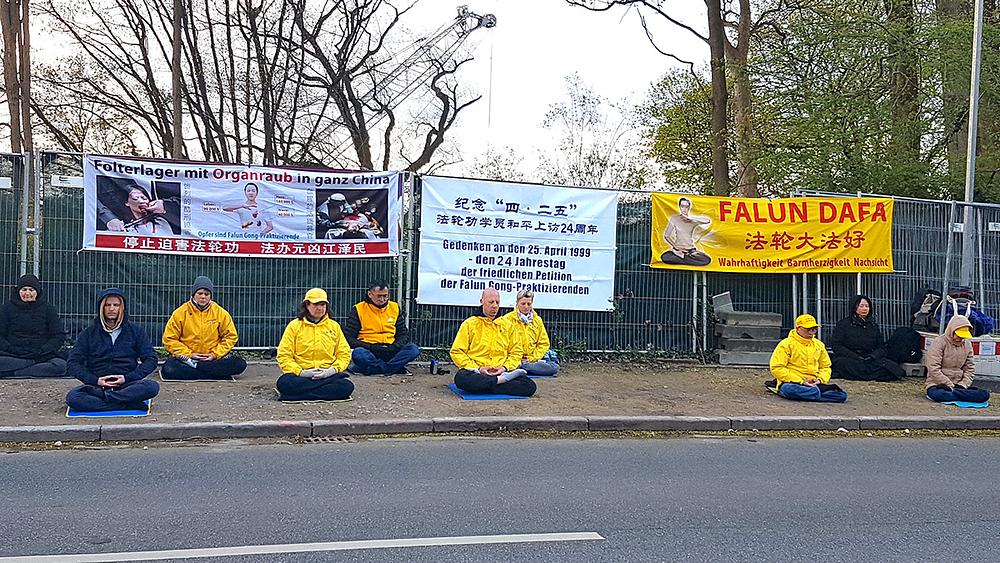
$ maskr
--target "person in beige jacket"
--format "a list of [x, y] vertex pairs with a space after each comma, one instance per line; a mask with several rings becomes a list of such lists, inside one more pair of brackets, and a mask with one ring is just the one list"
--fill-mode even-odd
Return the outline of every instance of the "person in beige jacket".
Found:
[[926, 352], [925, 359], [927, 374], [925, 385], [928, 399], [938, 402], [960, 401], [974, 403], [985, 403], [989, 400], [990, 392], [972, 386], [974, 375], [973, 347], [971, 341], [971, 324], [967, 316], [955, 315], [948, 323], [944, 334], [935, 339]]

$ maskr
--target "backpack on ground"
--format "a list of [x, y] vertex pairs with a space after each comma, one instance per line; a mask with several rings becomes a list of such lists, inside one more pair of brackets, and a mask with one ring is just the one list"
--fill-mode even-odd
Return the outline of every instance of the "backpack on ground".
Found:
[[922, 338], [914, 329], [907, 327], [899, 327], [892, 334], [886, 344], [886, 357], [891, 360], [897, 363], [919, 363], [921, 359], [923, 351], [922, 346]]
[[942, 297], [940, 292], [925, 286], [916, 293], [911, 301], [910, 311], [912, 320], [911, 325], [911, 329], [929, 332], [937, 332], [940, 326], [936, 314], [941, 303]]

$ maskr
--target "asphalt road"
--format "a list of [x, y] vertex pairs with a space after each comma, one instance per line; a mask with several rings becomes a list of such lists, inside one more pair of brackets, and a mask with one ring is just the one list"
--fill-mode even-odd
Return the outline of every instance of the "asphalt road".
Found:
[[148, 449], [24, 452], [0, 455], [0, 563], [11, 556], [127, 552], [451, 536], [593, 532], [604, 538], [595, 540], [352, 550], [185, 559], [189, 561], [397, 561], [401, 562], [480, 561], [965, 561], [997, 559], [1000, 438], [848, 439], [699, 438], [632, 440], [437, 438], [346, 443], [256, 446], [227, 443], [196, 447], [152, 447]]

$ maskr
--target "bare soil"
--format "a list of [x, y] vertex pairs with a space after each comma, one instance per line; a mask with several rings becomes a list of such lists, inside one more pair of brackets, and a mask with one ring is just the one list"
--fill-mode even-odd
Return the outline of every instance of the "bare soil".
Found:
[[[449, 375], [429, 375], [426, 367], [410, 365], [413, 376], [353, 377], [356, 388], [352, 401], [343, 403], [287, 405], [278, 401], [273, 387], [279, 371], [275, 362], [252, 363], [236, 382], [161, 382], [161, 393], [153, 400], [150, 416], [134, 418], [66, 418], [65, 394], [79, 382], [72, 379], [38, 380], [0, 380], [0, 426], [114, 423], [139, 423], [228, 422], [276, 420], [383, 419], [488, 416], [676, 415], [697, 416], [811, 415], [828, 416], [990, 416], [993, 409], [964, 409], [926, 400], [922, 378], [889, 383], [837, 381], [850, 395], [846, 404], [793, 403], [766, 390], [762, 382], [770, 378], [766, 369], [745, 369], [677, 362], [613, 363], [566, 363], [556, 379], [537, 379], [538, 393], [529, 400], [462, 400], [445, 386], [453, 381], [454, 365]], [[158, 371], [151, 376], [159, 381]]]

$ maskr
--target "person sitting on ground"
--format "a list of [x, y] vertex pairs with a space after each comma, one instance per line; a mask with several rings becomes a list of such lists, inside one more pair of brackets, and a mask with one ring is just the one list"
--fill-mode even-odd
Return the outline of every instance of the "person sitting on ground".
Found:
[[347, 341], [353, 350], [351, 356], [352, 362], [348, 369], [349, 372], [364, 375], [377, 375], [409, 374], [405, 366], [419, 355], [418, 345], [409, 342], [409, 334], [398, 303], [389, 300], [389, 288], [385, 282], [377, 281], [370, 284], [365, 300], [352, 307], [344, 326], [344, 333]]
[[0, 377], [63, 377], [66, 371], [65, 353], [61, 351], [65, 335], [62, 323], [54, 307], [47, 302], [37, 277], [27, 274], [19, 278], [10, 300], [0, 308]]
[[905, 376], [904, 370], [896, 363], [886, 358], [886, 347], [884, 338], [878, 325], [875, 321], [870, 299], [863, 295], [858, 295], [851, 299], [849, 306], [850, 314], [836, 324], [830, 344], [833, 351], [832, 364], [833, 377], [851, 380], [878, 381], [882, 382], [899, 380]]
[[781, 396], [793, 400], [828, 402], [846, 402], [847, 393], [837, 385], [829, 384], [831, 373], [831, 361], [824, 344], [815, 337], [820, 326], [813, 315], [805, 314], [796, 318], [796, 326], [785, 339], [779, 342], [770, 359], [770, 372], [777, 379], [768, 383], [768, 387]]
[[143, 379], [156, 369], [157, 363], [156, 353], [146, 332], [141, 326], [129, 321], [124, 293], [119, 288], [110, 288], [103, 291], [98, 300], [98, 318], [78, 336], [69, 356], [67, 373], [85, 384], [71, 390], [66, 397], [67, 404], [74, 409], [89, 412], [112, 410], [145, 410], [144, 401], [157, 395], [160, 386], [154, 381]]
[[927, 397], [937, 402], [961, 401], [975, 403], [988, 403], [990, 392], [972, 386], [975, 368], [972, 343], [968, 339], [972, 337], [970, 320], [966, 316], [956, 315], [949, 322], [944, 333], [935, 339], [925, 353], [925, 362], [927, 369], [927, 375], [925, 385]]
[[497, 322], [496, 317], [499, 310], [500, 296], [496, 289], [487, 289], [482, 292], [481, 303], [482, 316], [472, 316], [463, 322], [450, 350], [451, 358], [458, 368], [454, 380], [455, 386], [466, 392], [480, 394], [501, 394], [530, 397], [536, 392], [536, 383], [525, 376], [527, 371], [518, 367], [523, 356], [519, 342], [506, 322]]
[[246, 361], [239, 357], [228, 355], [239, 339], [231, 316], [227, 311], [212, 300], [214, 285], [211, 279], [205, 276], [197, 276], [191, 288], [192, 298], [176, 309], [171, 316], [164, 330], [162, 341], [166, 349], [172, 356], [165, 361], [161, 369], [164, 379], [190, 380], [209, 379], [229, 379], [247, 369]]
[[522, 351], [520, 368], [526, 370], [528, 375], [549, 376], [556, 375], [560, 368], [556, 354], [549, 348], [550, 344], [546, 330], [541, 317], [533, 308], [534, 291], [528, 290], [522, 290], [517, 293], [515, 309], [503, 316], [501, 320], [509, 324], [513, 332], [514, 337], [519, 338]]
[[328, 295], [323, 289], [313, 288], [307, 292], [295, 319], [288, 324], [283, 334], [277, 353], [278, 364], [283, 373], [277, 381], [276, 387], [282, 401], [303, 401], [320, 400], [333, 401], [350, 399], [355, 385], [348, 379], [349, 373], [345, 371], [350, 361], [351, 351], [339, 324], [328, 316]]

